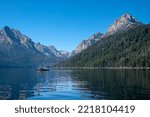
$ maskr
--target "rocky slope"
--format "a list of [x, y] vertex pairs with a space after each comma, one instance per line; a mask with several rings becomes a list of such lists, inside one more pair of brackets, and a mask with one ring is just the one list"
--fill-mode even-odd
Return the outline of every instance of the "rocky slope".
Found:
[[36, 43], [34, 44], [36, 49], [42, 53], [47, 56], [54, 56], [59, 58], [66, 59], [70, 57], [70, 53], [64, 50], [62, 50], [58, 51], [53, 45], [47, 46], [43, 45], [39, 43]]
[[7, 26], [4, 27], [4, 28], [0, 30], [0, 66], [30, 66], [47, 65], [51, 65], [66, 59], [66, 57], [53, 46], [49, 46], [49, 47], [42, 45], [39, 43], [35, 43], [28, 37], [23, 34], [17, 30], [13, 29], [11, 29]]
[[106, 34], [102, 36], [100, 40], [99, 40], [94, 44], [90, 46], [86, 49], [78, 54], [72, 57], [66, 61], [60, 63], [55, 66], [68, 67], [150, 67], [150, 45], [149, 47], [150, 41], [150, 25], [145, 25], [132, 16], [128, 14], [126, 14], [122, 16], [122, 17], [115, 21], [115, 22], [108, 30]]
[[136, 29], [130, 29], [127, 31], [125, 31], [111, 35], [102, 39], [95, 44], [91, 46], [85, 50], [75, 56], [71, 58], [66, 61], [62, 62], [55, 66], [64, 67], [150, 67], [150, 25], [141, 25], [143, 26], [138, 26], [134, 28]]
[[86, 49], [90, 46], [97, 42], [99, 40], [103, 37], [103, 34], [99, 32], [93, 35], [89, 38], [87, 40], [83, 40], [72, 53], [71, 56], [73, 56], [80, 53], [81, 52]]
[[94, 44], [101, 39], [108, 36], [113, 34], [117, 32], [123, 31], [133, 28], [138, 25], [143, 25], [138, 19], [129, 14], [125, 14], [123, 15], [114, 22], [114, 24], [109, 27], [107, 32], [106, 33], [106, 34], [99, 33], [101, 32], [95, 34], [86, 40], [83, 40], [72, 53], [72, 56], [79, 54], [81, 52], [86, 49], [90, 46]]
[[113, 34], [119, 31], [123, 31], [133, 28], [138, 25], [142, 25], [142, 23], [136, 18], [129, 14], [125, 14], [120, 17], [122, 18], [117, 19], [114, 23], [114, 24], [110, 26], [106, 34], [109, 35]]

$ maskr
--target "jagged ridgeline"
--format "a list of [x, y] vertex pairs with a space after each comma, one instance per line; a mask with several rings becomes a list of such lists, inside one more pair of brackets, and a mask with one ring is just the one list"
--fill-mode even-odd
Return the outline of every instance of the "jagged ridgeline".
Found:
[[56, 65], [56, 66], [67, 67], [150, 67], [150, 24], [146, 25], [137, 25], [133, 28], [127, 30], [123, 30], [115, 33], [111, 35], [105, 37], [100, 40], [96, 43], [84, 50], [80, 53], [73, 57], [72, 57], [66, 61]]
[[4, 28], [0, 30], [0, 68], [1, 66], [10, 67], [26, 67], [39, 66], [43, 65], [50, 66], [56, 64], [56, 63], [66, 59], [69, 55], [69, 53], [65, 51], [59, 51], [53, 46], [45, 46], [39, 43], [36, 43], [31, 40], [31, 39], [20, 32], [18, 30], [9, 28], [10, 27], [6, 26]]
[[114, 24], [111, 25], [108, 29], [106, 33], [107, 34], [103, 34], [99, 32], [97, 33], [96, 33], [89, 38], [85, 40], [82, 41], [72, 53], [71, 56], [77, 55], [79, 53], [86, 49], [90, 46], [92, 45], [101, 39], [108, 36], [116, 33], [117, 32], [121, 31], [125, 31], [129, 29], [133, 28], [138, 25], [143, 25], [138, 19], [127, 13], [125, 14], [124, 14], [119, 18], [116, 20], [115, 20]]

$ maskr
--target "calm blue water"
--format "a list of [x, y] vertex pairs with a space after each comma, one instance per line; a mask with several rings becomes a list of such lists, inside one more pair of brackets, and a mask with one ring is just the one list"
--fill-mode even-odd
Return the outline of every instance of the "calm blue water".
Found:
[[91, 99], [89, 100], [100, 99], [98, 100], [105, 99], [116, 99], [114, 100], [123, 99], [150, 99], [150, 70], [121, 70], [87, 69], [51, 69], [47, 72], [38, 72], [34, 69], [16, 68], [0, 68], [0, 99], [19, 100], [25, 99], [30, 100], [84, 100]]

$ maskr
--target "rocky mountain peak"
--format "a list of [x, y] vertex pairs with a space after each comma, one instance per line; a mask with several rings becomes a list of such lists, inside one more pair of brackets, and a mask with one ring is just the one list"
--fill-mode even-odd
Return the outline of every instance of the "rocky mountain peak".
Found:
[[115, 21], [113, 25], [111, 25], [107, 32], [108, 35], [113, 34], [116, 32], [120, 31], [121, 30], [126, 30], [135, 26], [136, 25], [142, 24], [138, 19], [127, 13], [123, 15], [121, 17]]
[[11, 30], [8, 26], [4, 26], [4, 28], [2, 28], [6, 31]]
[[12, 36], [13, 34], [12, 29], [10, 27], [6, 26], [4, 26], [4, 29], [3, 27], [2, 31], [9, 36]]
[[120, 17], [120, 18], [115, 21], [113, 25], [111, 25], [107, 32], [105, 34], [99, 33], [101, 32], [96, 33], [87, 39], [82, 41], [72, 53], [72, 57], [73, 56], [88, 48], [90, 46], [97, 42], [99, 40], [103, 38], [113, 34], [119, 31], [131, 29], [129, 28], [133, 28], [138, 25], [142, 25], [142, 24], [139, 20], [128, 13], [124, 14]]
[[88, 48], [88, 47], [92, 45], [102, 38], [103, 36], [103, 34], [99, 32], [92, 35], [92, 36], [87, 39], [82, 41], [72, 53], [71, 57], [72, 56], [73, 56]]
[[119, 20], [120, 21], [128, 22], [135, 23], [139, 22], [139, 20], [131, 15], [127, 13], [123, 15], [122, 16]]
[[1, 35], [3, 38], [2, 37], [3, 41], [9, 41], [11, 44], [15, 44], [20, 45], [21, 43], [20, 39], [16, 37], [18, 36], [13, 32], [13, 29], [9, 28], [11, 27], [5, 26], [1, 31]]
[[100, 32], [98, 32], [94, 34], [88, 39], [90, 40], [102, 38], [101, 37], [103, 34]]
[[53, 50], [57, 50], [56, 49], [53, 45], [49, 45], [48, 47]]
[[71, 55], [71, 53], [65, 50], [60, 50], [61, 55], [67, 58], [69, 58]]

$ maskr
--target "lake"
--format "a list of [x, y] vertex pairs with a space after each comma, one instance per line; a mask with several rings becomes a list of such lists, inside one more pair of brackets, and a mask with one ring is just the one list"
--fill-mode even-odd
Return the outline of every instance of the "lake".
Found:
[[132, 99], [139, 100], [146, 100], [150, 99], [150, 70], [148, 70], [122, 69], [59, 69], [53, 68], [46, 72], [38, 72], [32, 68], [27, 69], [23, 68], [0, 68], [0, 100], [130, 100], [134, 100]]

